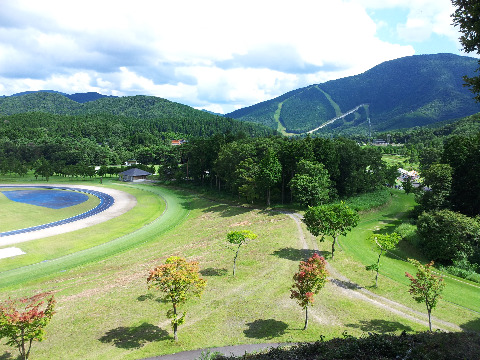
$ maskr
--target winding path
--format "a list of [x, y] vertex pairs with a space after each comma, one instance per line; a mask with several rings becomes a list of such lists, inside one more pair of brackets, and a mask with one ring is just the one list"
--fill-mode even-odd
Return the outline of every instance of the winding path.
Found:
[[[389, 311], [397, 315], [409, 320], [423, 325], [428, 326], [428, 322], [426, 314], [422, 313], [397, 302], [391, 300], [376, 294], [354, 283], [349, 279], [341, 274], [328, 262], [327, 268], [331, 276], [329, 280], [332, 284], [336, 286], [338, 291], [343, 295], [360, 300]], [[299, 233], [299, 240], [303, 249], [307, 250], [309, 249], [301, 223], [302, 216], [297, 213], [283, 212], [296, 222]], [[463, 331], [458, 325], [438, 319], [432, 316], [432, 321], [436, 326], [436, 328], [445, 331]], [[319, 251], [315, 241], [314, 250]]]

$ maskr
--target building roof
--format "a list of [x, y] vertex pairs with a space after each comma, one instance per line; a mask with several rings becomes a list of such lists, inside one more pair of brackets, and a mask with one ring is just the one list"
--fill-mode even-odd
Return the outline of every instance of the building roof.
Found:
[[152, 175], [152, 174], [146, 171], [136, 168], [132, 168], [120, 173], [119, 174], [119, 175], [128, 176], [145, 176]]

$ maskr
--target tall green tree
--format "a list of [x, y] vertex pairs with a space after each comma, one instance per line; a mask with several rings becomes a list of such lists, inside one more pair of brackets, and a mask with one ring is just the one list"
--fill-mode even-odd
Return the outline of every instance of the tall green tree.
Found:
[[448, 139], [445, 144], [442, 156], [442, 163], [450, 165], [452, 169], [452, 179], [450, 200], [451, 204], [451, 210], [457, 211], [469, 216], [475, 216], [480, 214], [480, 133], [475, 136], [453, 136]]
[[236, 182], [236, 186], [238, 190], [239, 195], [243, 196], [249, 202], [253, 203], [254, 200], [259, 198], [258, 187], [256, 181], [259, 172], [258, 166], [252, 158], [247, 158], [239, 163], [235, 171]]
[[289, 185], [292, 191], [294, 197], [301, 205], [308, 206], [316, 206], [329, 199], [331, 183], [328, 172], [322, 164], [305, 160], [301, 160], [298, 165], [297, 172], [290, 182]]
[[150, 271], [147, 281], [149, 285], [149, 289], [153, 288], [163, 292], [163, 300], [172, 303], [172, 308], [167, 313], [167, 317], [172, 319], [171, 323], [173, 328], [175, 341], [178, 340], [177, 330], [179, 325], [183, 324], [185, 320], [186, 310], [180, 317], [178, 313], [178, 307], [186, 302], [193, 297], [200, 297], [206, 286], [206, 281], [200, 277], [198, 263], [193, 261], [188, 263], [183, 257], [172, 256], [167, 259], [164, 264], [156, 267]]
[[299, 271], [293, 275], [294, 283], [291, 288], [291, 298], [296, 300], [301, 307], [305, 310], [305, 321], [303, 330], [306, 330], [308, 325], [308, 309], [309, 305], [313, 304], [314, 299], [314, 295], [318, 293], [325, 285], [327, 281], [327, 277], [329, 274], [326, 268], [327, 264], [324, 258], [315, 253], [315, 254], [306, 261], [301, 261], [299, 265]]
[[[462, 35], [459, 39], [464, 51], [467, 53], [475, 52], [474, 53], [480, 54], [480, 8], [477, 0], [450, 0], [455, 8], [455, 11], [452, 15], [454, 25], [458, 27], [458, 29]], [[480, 76], [469, 77], [464, 75], [464, 80], [474, 94], [477, 101], [480, 101]]]
[[276, 154], [272, 150], [268, 149], [265, 155], [261, 160], [259, 164], [259, 169], [257, 177], [257, 182], [262, 189], [266, 192], [266, 201], [268, 207], [271, 203], [271, 188], [279, 182], [281, 178], [281, 165]]
[[445, 286], [443, 278], [434, 274], [432, 268], [434, 263], [433, 261], [423, 266], [419, 261], [412, 259], [408, 259], [417, 269], [416, 278], [407, 272], [405, 274], [410, 281], [410, 286], [409, 291], [415, 301], [419, 303], [425, 303], [427, 309], [429, 325], [429, 330], [432, 331], [431, 316], [431, 312], [436, 306], [441, 298], [441, 294]]
[[357, 226], [359, 220], [359, 216], [357, 212], [349, 207], [343, 202], [340, 203], [324, 205], [313, 207], [309, 207], [306, 211], [304, 215], [303, 221], [306, 225], [309, 232], [316, 236], [322, 235], [322, 242], [325, 235], [333, 237], [332, 246], [332, 260], [334, 259], [335, 245], [339, 236], [344, 236], [355, 227]]
[[427, 187], [426, 191], [420, 191], [416, 193], [416, 200], [421, 205], [423, 210], [427, 211], [445, 209], [450, 207], [450, 198], [452, 182], [452, 169], [450, 165], [446, 164], [434, 164], [422, 173], [423, 177], [423, 185]]

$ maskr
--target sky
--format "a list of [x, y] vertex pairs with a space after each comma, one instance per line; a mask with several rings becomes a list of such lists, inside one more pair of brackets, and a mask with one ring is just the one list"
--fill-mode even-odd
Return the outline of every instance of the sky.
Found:
[[55, 0], [0, 0], [0, 95], [10, 95], [25, 91], [54, 90], [66, 93], [94, 92], [117, 96], [150, 95], [219, 113], [225, 113], [277, 97], [291, 90], [361, 73], [383, 62], [411, 55], [446, 53], [462, 55], [459, 34], [450, 16], [455, 11], [449, 0], [216, 0], [89, 0], [77, 1]]

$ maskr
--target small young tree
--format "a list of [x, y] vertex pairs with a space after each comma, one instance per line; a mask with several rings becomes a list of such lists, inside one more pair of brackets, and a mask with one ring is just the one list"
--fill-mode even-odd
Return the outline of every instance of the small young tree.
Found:
[[299, 271], [293, 275], [294, 283], [291, 288], [291, 298], [296, 300], [301, 307], [305, 310], [305, 324], [303, 330], [307, 329], [308, 323], [308, 306], [314, 302], [314, 294], [317, 294], [323, 288], [327, 281], [328, 272], [326, 268], [327, 263], [324, 258], [319, 256], [318, 254], [315, 254], [306, 261], [301, 261], [299, 265]]
[[46, 325], [49, 323], [54, 314], [55, 301], [54, 296], [49, 293], [42, 293], [29, 298], [15, 299], [10, 299], [0, 304], [0, 338], [7, 338], [7, 345], [14, 346], [19, 350], [21, 359], [27, 360], [29, 357], [33, 341], [42, 341], [44, 338]]
[[417, 269], [416, 278], [407, 272], [405, 274], [411, 282], [409, 291], [412, 295], [415, 301], [419, 303], [424, 302], [426, 306], [428, 315], [429, 327], [430, 331], [432, 331], [431, 318], [431, 312], [436, 306], [440, 298], [445, 285], [443, 278], [439, 276], [434, 275], [431, 269], [434, 263], [433, 261], [423, 266], [419, 261], [412, 259], [408, 259]]
[[163, 300], [172, 303], [172, 309], [167, 312], [167, 317], [172, 319], [171, 323], [173, 328], [175, 341], [178, 340], [177, 332], [178, 326], [185, 322], [186, 311], [180, 316], [177, 314], [178, 306], [185, 303], [193, 296], [200, 297], [206, 285], [206, 280], [200, 278], [198, 262], [188, 262], [183, 258], [175, 256], [168, 258], [165, 263], [151, 270], [147, 280], [149, 285], [149, 289], [154, 288], [164, 293]]
[[379, 248], [380, 252], [376, 263], [366, 266], [366, 270], [376, 271], [375, 283], [375, 287], [379, 286], [378, 285], [378, 279], [380, 263], [380, 259], [384, 251], [393, 249], [397, 245], [401, 238], [399, 234], [395, 233], [389, 234], [375, 234], [371, 236], [371, 240], [375, 242], [376, 246]]
[[333, 237], [332, 248], [332, 260], [334, 259], [335, 245], [338, 237], [341, 235], [345, 236], [353, 228], [358, 225], [359, 215], [355, 210], [351, 209], [343, 202], [340, 203], [324, 205], [313, 207], [309, 207], [306, 211], [304, 215], [303, 221], [306, 225], [309, 232], [318, 237], [321, 234]]
[[248, 230], [241, 230], [239, 231], [232, 231], [227, 234], [227, 241], [231, 244], [235, 246], [236, 246], [234, 259], [233, 264], [233, 274], [235, 277], [236, 269], [236, 262], [240, 248], [240, 247], [248, 242], [248, 241], [253, 240], [258, 236], [252, 232]]

